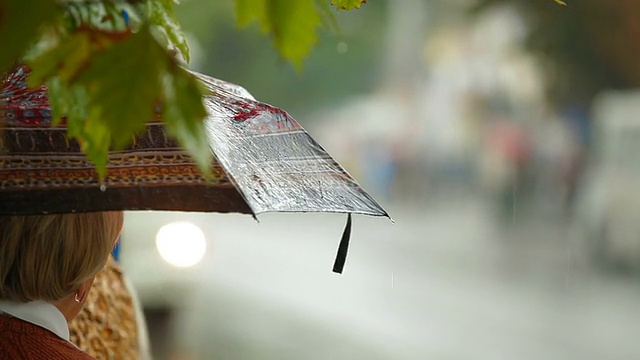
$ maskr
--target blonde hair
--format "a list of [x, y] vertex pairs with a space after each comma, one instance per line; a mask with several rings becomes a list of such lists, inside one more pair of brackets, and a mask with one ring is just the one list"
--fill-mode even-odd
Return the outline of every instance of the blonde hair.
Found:
[[0, 216], [0, 299], [5, 300], [24, 302], [36, 300], [57, 301], [72, 293], [86, 280], [93, 276], [104, 267], [123, 226], [123, 211], [109, 212], [16, 216]]

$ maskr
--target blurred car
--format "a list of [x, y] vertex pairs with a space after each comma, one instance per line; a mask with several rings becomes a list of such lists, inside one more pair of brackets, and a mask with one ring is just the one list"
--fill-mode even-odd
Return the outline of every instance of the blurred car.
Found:
[[594, 103], [593, 111], [594, 131], [594, 150], [590, 167], [585, 175], [576, 204], [575, 219], [579, 236], [586, 244], [588, 252], [597, 263], [628, 269], [640, 270], [640, 91], [608, 92], [599, 96]]

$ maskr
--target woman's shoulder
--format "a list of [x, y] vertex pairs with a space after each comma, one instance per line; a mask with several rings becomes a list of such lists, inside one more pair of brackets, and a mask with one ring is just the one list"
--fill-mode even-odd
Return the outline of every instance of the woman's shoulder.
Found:
[[8, 316], [0, 315], [0, 359], [32, 360], [39, 359], [45, 359], [92, 360], [93, 358], [86, 354], [69, 342], [61, 338], [49, 331], [38, 326], [22, 320]]

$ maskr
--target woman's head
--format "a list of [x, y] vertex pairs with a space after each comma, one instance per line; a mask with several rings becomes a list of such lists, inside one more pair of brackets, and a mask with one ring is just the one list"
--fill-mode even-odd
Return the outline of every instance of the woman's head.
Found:
[[105, 264], [123, 225], [123, 212], [105, 212], [19, 216], [0, 216], [0, 299], [21, 302], [40, 300], [55, 302], [68, 296], [79, 289], [81, 285], [94, 276]]

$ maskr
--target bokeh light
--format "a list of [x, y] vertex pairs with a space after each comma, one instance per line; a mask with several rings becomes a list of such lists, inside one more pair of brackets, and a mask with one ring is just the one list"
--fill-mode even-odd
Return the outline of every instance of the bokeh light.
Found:
[[159, 253], [164, 260], [170, 264], [177, 267], [189, 267], [198, 263], [203, 257], [206, 251], [206, 242], [204, 233], [199, 227], [192, 223], [184, 221], [169, 223], [161, 227], [156, 236], [156, 246]]

